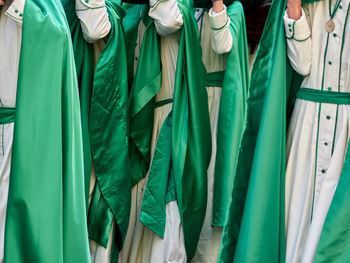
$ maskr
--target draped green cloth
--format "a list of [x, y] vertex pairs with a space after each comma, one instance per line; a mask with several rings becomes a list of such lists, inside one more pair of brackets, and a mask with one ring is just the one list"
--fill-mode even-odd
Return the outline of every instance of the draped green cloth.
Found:
[[146, 6], [138, 5], [130, 6], [126, 8], [127, 16], [123, 26], [126, 27], [127, 42], [129, 41], [130, 52], [128, 57], [129, 81], [133, 74], [134, 68], [134, 54], [138, 31], [138, 26], [140, 22], [140, 10], [142, 13], [142, 21], [146, 27], [144, 34], [140, 55], [135, 77], [133, 78], [129, 104], [130, 132], [130, 149], [129, 153], [130, 157], [132, 184], [136, 184], [139, 180], [143, 178], [149, 169], [151, 157], [151, 144], [153, 132], [153, 126], [155, 103], [155, 97], [160, 89], [162, 76], [161, 71], [160, 48], [159, 42], [154, 22], [148, 15], [149, 8]]
[[82, 135], [77, 81], [73, 50], [69, 30], [62, 5], [59, 0], [46, 1], [42, 0], [27, 0], [24, 10], [22, 42], [18, 82], [14, 136], [5, 235], [5, 261], [10, 263], [39, 262], [90, 262], [86, 221], [86, 211], [84, 191], [84, 177]]
[[223, 262], [285, 262], [284, 189], [287, 116], [295, 94], [301, 83], [301, 77], [296, 75], [290, 65], [286, 53], [286, 44], [283, 19], [284, 11], [286, 7], [286, 1], [274, 1], [268, 17], [252, 71], [248, 100], [248, 108], [243, 137], [241, 142], [236, 174], [227, 221], [223, 231], [222, 241], [218, 261]]
[[190, 260], [194, 255], [196, 250], [206, 211], [207, 195], [207, 171], [211, 156], [211, 135], [208, 104], [208, 99], [205, 86], [205, 70], [202, 60], [201, 47], [199, 41], [197, 24], [193, 15], [193, 2], [190, 0], [178, 0], [178, 5], [183, 17], [184, 25], [181, 33], [175, 80], [173, 112], [172, 141], [172, 160], [175, 182], [176, 193], [184, 234], [187, 259]]
[[247, 41], [244, 12], [240, 1], [236, 1], [226, 9], [231, 21], [230, 30], [233, 40], [233, 44], [232, 49], [229, 55], [223, 82], [222, 93], [220, 105], [218, 126], [217, 143], [217, 149], [214, 180], [213, 220], [212, 224], [216, 226], [224, 226], [230, 198], [232, 194], [232, 187], [235, 182], [235, 175], [240, 143], [242, 137], [246, 111], [246, 104], [249, 81], [249, 65]]
[[75, 0], [63, 1], [68, 21], [70, 25], [75, 54], [75, 59], [78, 76], [81, 103], [82, 125], [84, 133], [85, 154], [86, 178], [87, 184], [89, 185], [91, 170], [91, 164], [93, 160], [97, 180], [89, 210], [88, 221], [89, 237], [107, 248], [113, 221], [115, 221], [112, 258], [117, 257], [117, 251], [121, 249], [128, 227], [131, 199], [131, 185], [128, 155], [128, 111], [127, 106], [128, 96], [126, 48], [122, 20], [125, 13], [116, 1], [106, 1], [107, 9], [111, 25], [111, 30], [106, 44], [99, 56], [94, 73], [94, 58], [92, 45], [88, 44], [83, 38], [80, 22], [75, 12]]

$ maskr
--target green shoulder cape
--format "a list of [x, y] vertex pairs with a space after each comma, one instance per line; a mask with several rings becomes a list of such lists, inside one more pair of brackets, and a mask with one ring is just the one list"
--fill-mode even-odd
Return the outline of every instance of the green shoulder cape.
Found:
[[17, 263], [32, 262], [90, 262], [90, 258], [86, 220], [86, 210], [84, 193], [82, 132], [81, 126], [78, 91], [73, 51], [69, 30], [63, 9], [59, 0], [46, 1], [42, 0], [27, 0], [24, 11], [22, 42], [17, 94], [15, 126], [6, 224], [5, 245], [5, 262]]

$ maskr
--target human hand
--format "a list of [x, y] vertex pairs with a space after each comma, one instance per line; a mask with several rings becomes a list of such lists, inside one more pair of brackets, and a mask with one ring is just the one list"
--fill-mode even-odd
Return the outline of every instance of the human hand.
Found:
[[224, 7], [223, 0], [213, 0], [213, 10], [215, 13], [219, 13], [223, 11], [224, 9]]
[[5, 2], [4, 0], [0, 0], [0, 6], [2, 6], [6, 3]]
[[302, 17], [301, 0], [288, 0], [287, 5], [288, 14], [289, 18], [296, 20], [300, 19], [301, 15]]

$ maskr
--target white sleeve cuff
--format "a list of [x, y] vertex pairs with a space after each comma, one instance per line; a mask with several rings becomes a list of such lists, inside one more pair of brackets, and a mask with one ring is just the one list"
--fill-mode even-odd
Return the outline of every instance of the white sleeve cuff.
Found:
[[25, 0], [15, 0], [9, 7], [6, 11], [6, 15], [14, 20], [19, 24], [22, 25], [23, 21], [23, 13], [25, 4]]
[[303, 9], [302, 10], [302, 16], [297, 20], [296, 20], [289, 18], [287, 10], [285, 12], [284, 17], [285, 31], [287, 40], [288, 39], [293, 39], [297, 41], [304, 41], [311, 37], [311, 33], [308, 22], [307, 22], [305, 13]]
[[208, 14], [209, 14], [209, 19], [210, 27], [214, 30], [219, 30], [223, 28], [228, 25], [230, 21], [226, 11], [226, 6], [224, 6], [224, 9], [219, 13], [215, 13], [213, 10], [213, 8], [211, 8]]
[[76, 10], [79, 11], [85, 10], [88, 9], [92, 9], [101, 8], [105, 6], [105, 0], [76, 0]]

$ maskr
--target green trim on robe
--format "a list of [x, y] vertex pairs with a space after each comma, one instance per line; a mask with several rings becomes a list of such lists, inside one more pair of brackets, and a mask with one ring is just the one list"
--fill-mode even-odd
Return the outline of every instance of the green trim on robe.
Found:
[[283, 16], [286, 6], [286, 1], [273, 1], [252, 71], [248, 102], [248, 109], [245, 129], [241, 143], [234, 188], [232, 195], [228, 217], [224, 228], [218, 262], [257, 262], [276, 263], [285, 261], [284, 189], [287, 115], [291, 109], [293, 99], [300, 86], [302, 78], [295, 73], [290, 66], [286, 51], [286, 43]]
[[244, 14], [242, 4], [236, 0], [233, 4], [227, 7], [227, 12], [231, 20], [230, 29], [233, 40], [233, 46], [228, 58], [224, 79], [220, 104], [217, 139], [217, 148], [214, 181], [213, 218], [212, 224], [216, 226], [224, 226], [230, 198], [232, 194], [232, 190], [235, 183], [235, 174], [239, 151], [240, 142], [242, 138], [246, 114], [246, 105], [249, 81], [249, 64], [247, 39]]
[[84, 177], [82, 136], [78, 89], [72, 44], [69, 29], [60, 0], [27, 0], [24, 9], [22, 41], [17, 94], [14, 138], [6, 223], [5, 244], [5, 262], [17, 263], [32, 262], [38, 263], [55, 262], [75, 263], [80, 262], [90, 262], [90, 257], [86, 219], [86, 211], [84, 191]]
[[[137, 39], [140, 12], [142, 9], [142, 20], [146, 28], [144, 35], [138, 64], [135, 76], [133, 80], [129, 103], [129, 109], [130, 127], [129, 131], [130, 139], [129, 151], [131, 176], [133, 185], [137, 184], [146, 174], [149, 168], [151, 160], [151, 147], [153, 132], [153, 126], [155, 106], [155, 97], [161, 87], [162, 76], [161, 71], [160, 46], [154, 22], [148, 15], [148, 6], [135, 6], [140, 8], [135, 10], [135, 7], [127, 9], [129, 16], [131, 16], [137, 13], [139, 17], [131, 17], [123, 22], [128, 30], [126, 31], [131, 43], [128, 43], [134, 48]], [[131, 48], [133, 54], [129, 54], [129, 76], [133, 75], [134, 63], [134, 55], [135, 49]], [[138, 23], [134, 23], [136, 19]]]
[[194, 256], [203, 224], [206, 211], [207, 199], [207, 171], [211, 157], [211, 134], [208, 103], [208, 98], [205, 83], [205, 70], [202, 60], [202, 55], [197, 25], [196, 21], [193, 15], [193, 4], [192, 0], [178, 0], [178, 6], [183, 16], [184, 25], [181, 33], [175, 80], [173, 112], [172, 145], [172, 160], [175, 182], [176, 192], [185, 241], [188, 262]]

